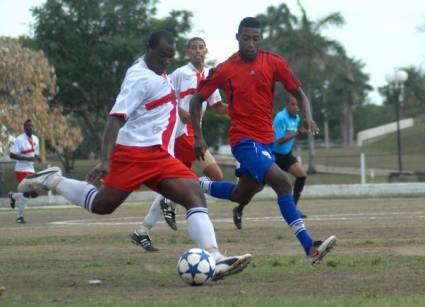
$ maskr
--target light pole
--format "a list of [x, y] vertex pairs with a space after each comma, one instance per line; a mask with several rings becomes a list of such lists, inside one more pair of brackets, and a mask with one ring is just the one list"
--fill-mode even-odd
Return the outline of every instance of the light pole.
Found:
[[393, 74], [388, 74], [386, 77], [387, 82], [388, 82], [393, 94], [395, 98], [395, 108], [397, 137], [398, 157], [398, 165], [399, 173], [401, 174], [403, 169], [402, 164], [402, 147], [401, 143], [400, 124], [400, 98], [402, 98], [403, 92], [403, 86], [408, 77], [408, 75], [406, 71], [398, 69], [395, 69]]

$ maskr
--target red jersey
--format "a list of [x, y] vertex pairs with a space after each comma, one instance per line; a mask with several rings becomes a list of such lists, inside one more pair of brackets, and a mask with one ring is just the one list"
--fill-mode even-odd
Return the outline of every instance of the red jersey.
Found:
[[274, 88], [277, 81], [281, 82], [287, 91], [295, 90], [301, 85], [283, 58], [270, 52], [260, 50], [255, 60], [250, 62], [244, 61], [237, 52], [211, 72], [207, 79], [202, 81], [198, 89], [200, 96], [204, 98], [209, 96], [218, 88], [223, 90], [227, 97], [228, 111], [231, 121], [231, 126], [229, 130], [229, 137], [231, 146], [235, 145], [242, 139], [250, 138], [262, 143], [273, 143], [274, 139], [274, 135], [272, 113], [274, 102]]

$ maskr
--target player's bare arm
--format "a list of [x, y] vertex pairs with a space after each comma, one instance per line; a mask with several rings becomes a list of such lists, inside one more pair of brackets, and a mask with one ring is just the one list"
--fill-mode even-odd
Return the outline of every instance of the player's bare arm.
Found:
[[86, 175], [86, 180], [91, 183], [97, 183], [104, 177], [105, 177], [109, 170], [109, 164], [110, 160], [116, 141], [119, 129], [124, 125], [125, 121], [123, 117], [114, 116], [110, 116], [107, 121], [105, 127], [103, 135], [103, 139], [100, 157], [100, 162]]
[[197, 91], [193, 96], [190, 102], [190, 114], [195, 140], [194, 148], [196, 157], [199, 161], [200, 159], [204, 160], [204, 154], [207, 148], [207, 145], [204, 139], [201, 127], [201, 123], [202, 103], [204, 100]]
[[295, 90], [289, 92], [296, 98], [298, 102], [303, 120], [301, 126], [305, 128], [309, 133], [318, 134], [320, 130], [317, 125], [313, 120], [310, 106], [310, 102], [301, 87], [300, 87]]
[[36, 159], [38, 158], [34, 157], [25, 157], [12, 153], [9, 154], [10, 158], [15, 160], [22, 161], [26, 161], [33, 162], [37, 161]]

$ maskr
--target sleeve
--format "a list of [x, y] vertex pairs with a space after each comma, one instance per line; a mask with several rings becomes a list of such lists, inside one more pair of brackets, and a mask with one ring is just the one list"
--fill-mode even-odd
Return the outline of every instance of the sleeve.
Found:
[[12, 146], [9, 151], [14, 154], [19, 155], [21, 152], [20, 144], [19, 139], [20, 138], [17, 138]]
[[289, 67], [286, 61], [281, 57], [276, 56], [274, 57], [275, 77], [276, 81], [280, 81], [288, 92], [289, 91], [295, 90], [301, 86], [300, 82]]
[[123, 82], [121, 89], [111, 110], [109, 115], [114, 116], [123, 116], [127, 120], [130, 115], [138, 108], [143, 101], [146, 94], [146, 84], [147, 80], [139, 75], [138, 77], [135, 73], [128, 73]]
[[210, 97], [218, 88], [223, 88], [224, 73], [223, 75], [223, 66], [219, 65], [214, 69], [210, 69], [208, 77], [204, 80], [200, 82], [200, 84], [198, 88], [198, 92], [202, 98]]
[[212, 95], [209, 96], [207, 100], [208, 106], [212, 107], [213, 106], [216, 104], [221, 102], [222, 100], [219, 90], [218, 89], [214, 91]]
[[278, 114], [275, 118], [273, 122], [273, 125], [275, 133], [275, 141], [277, 141], [277, 140], [285, 135], [286, 128], [286, 124], [283, 117]]

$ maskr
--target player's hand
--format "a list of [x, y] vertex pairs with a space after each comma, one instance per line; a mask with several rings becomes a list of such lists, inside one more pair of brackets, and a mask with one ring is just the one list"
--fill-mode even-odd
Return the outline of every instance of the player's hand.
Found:
[[310, 133], [314, 135], [318, 135], [320, 131], [320, 130], [316, 123], [312, 120], [304, 120], [302, 123], [301, 127], [305, 129], [307, 133]]
[[298, 131], [300, 135], [303, 135], [308, 133], [307, 129], [305, 127], [301, 126], [302, 127], [299, 127]]
[[207, 145], [203, 137], [201, 136], [199, 137], [195, 137], [195, 141], [194, 145], [195, 155], [197, 160], [204, 160], [204, 155], [207, 149]]
[[181, 121], [185, 124], [190, 123], [191, 119], [190, 118], [190, 113], [187, 111], [181, 108], [179, 108], [179, 114]]
[[99, 162], [94, 168], [90, 170], [86, 177], [86, 181], [90, 183], [95, 185], [99, 185], [101, 180], [101, 179], [105, 177], [109, 170], [109, 163], [105, 162]]

